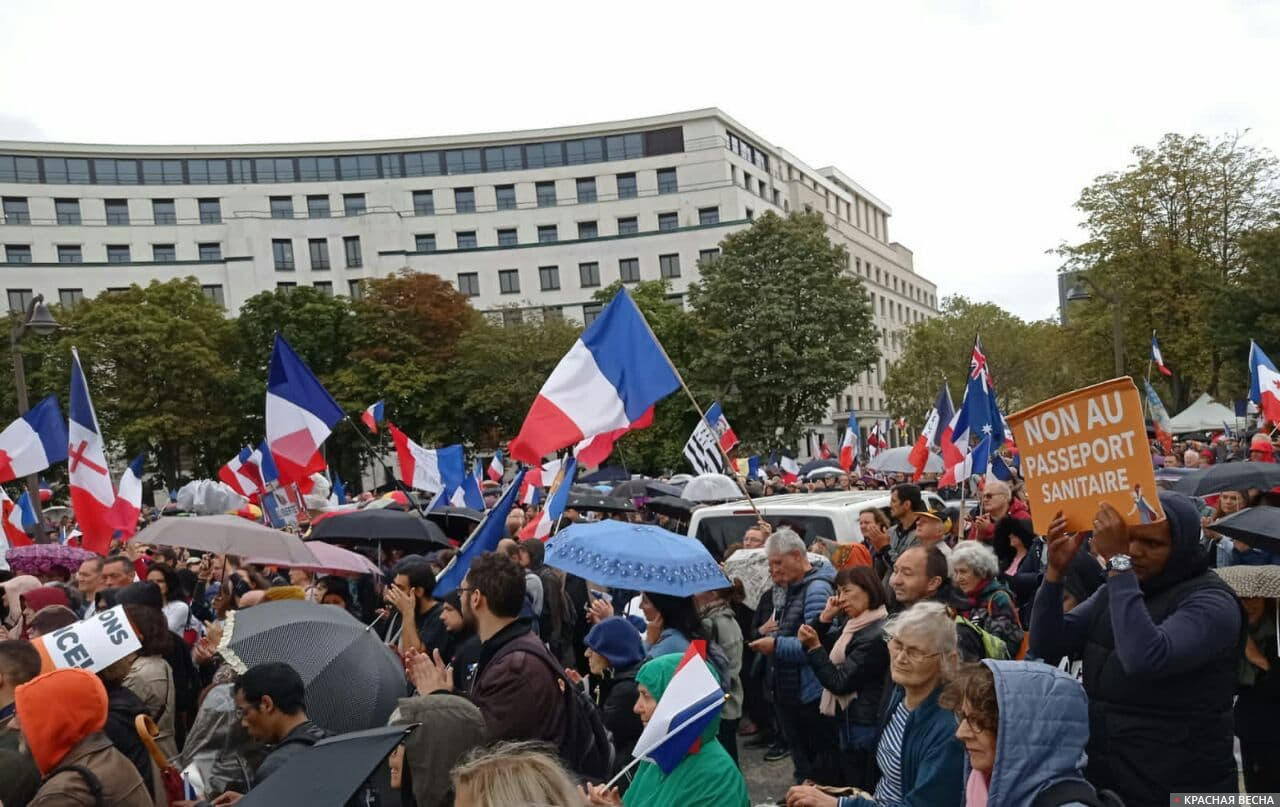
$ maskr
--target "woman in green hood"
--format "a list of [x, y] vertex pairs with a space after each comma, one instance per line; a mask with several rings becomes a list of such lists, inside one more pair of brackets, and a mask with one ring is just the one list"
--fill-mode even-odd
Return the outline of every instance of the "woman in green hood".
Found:
[[[749, 807], [750, 802], [745, 781], [740, 771], [718, 740], [719, 715], [703, 729], [698, 749], [689, 753], [670, 774], [664, 774], [656, 764], [647, 760], [639, 763], [634, 779], [623, 796], [619, 796], [617, 789], [608, 790], [602, 785], [586, 785], [585, 792], [591, 805], [638, 807]], [[682, 660], [682, 654], [668, 654], [650, 660], [642, 666], [636, 676], [639, 694], [634, 710], [647, 725]], [[707, 664], [715, 675], [714, 666]]]

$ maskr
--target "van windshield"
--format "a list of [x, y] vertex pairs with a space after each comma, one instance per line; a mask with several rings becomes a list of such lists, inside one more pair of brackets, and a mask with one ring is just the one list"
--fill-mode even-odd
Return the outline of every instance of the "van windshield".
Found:
[[[754, 514], [704, 517], [699, 523], [696, 536], [718, 560], [722, 559], [727, 547], [741, 542], [745, 530], [758, 520]], [[788, 526], [797, 532], [808, 546], [817, 538], [836, 539], [835, 526], [829, 517], [810, 515], [769, 515], [764, 518], [776, 529], [781, 526]]]

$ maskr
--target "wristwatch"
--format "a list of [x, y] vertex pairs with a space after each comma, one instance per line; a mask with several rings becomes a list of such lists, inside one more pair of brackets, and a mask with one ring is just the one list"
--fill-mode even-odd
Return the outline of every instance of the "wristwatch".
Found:
[[1110, 558], [1107, 564], [1107, 570], [1121, 572], [1132, 570], [1132, 561], [1130, 556], [1126, 554], [1116, 554]]

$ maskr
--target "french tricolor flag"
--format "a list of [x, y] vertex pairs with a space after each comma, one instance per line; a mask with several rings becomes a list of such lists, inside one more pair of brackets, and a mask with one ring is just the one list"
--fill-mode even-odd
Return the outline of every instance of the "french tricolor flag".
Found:
[[465, 478], [461, 486], [453, 491], [449, 502], [456, 506], [469, 508], [481, 511], [486, 510], [481, 485], [483, 467], [479, 459], [476, 459], [473, 468], [473, 473]]
[[463, 447], [457, 444], [439, 449], [427, 449], [410, 439], [389, 421], [388, 427], [393, 439], [399, 462], [402, 481], [411, 487], [431, 493], [451, 492], [463, 484], [465, 473], [465, 463]]
[[1249, 358], [1251, 377], [1250, 398], [1258, 405], [1264, 419], [1274, 424], [1280, 422], [1280, 376], [1271, 360], [1252, 340]]
[[657, 765], [664, 775], [668, 775], [692, 752], [698, 749], [700, 736], [709, 724], [719, 713], [725, 702], [725, 694], [705, 660], [705, 642], [698, 640], [691, 644], [635, 745], [633, 756], [637, 759], [646, 759]]
[[944, 381], [939, 392], [934, 406], [927, 416], [925, 425], [912, 448], [908, 458], [915, 470], [913, 480], [920, 480], [932, 449], [942, 449], [951, 442], [951, 427], [954, 416], [952, 400], [948, 386]]
[[361, 420], [372, 433], [377, 433], [379, 429], [379, 424], [384, 421], [384, 401], [380, 400], [370, 406], [361, 414]]
[[544, 456], [597, 435], [633, 428], [657, 402], [681, 386], [677, 375], [644, 318], [625, 289], [621, 290], [574, 344], [543, 385], [515, 439], [508, 445], [511, 458], [537, 465]]
[[73, 347], [68, 432], [69, 439], [68, 454], [71, 503], [81, 535], [81, 544], [84, 548], [102, 555], [106, 554], [115, 530], [114, 508], [116, 495], [109, 473], [104, 451], [104, 445], [77, 350]]
[[67, 459], [68, 434], [56, 396], [51, 394], [34, 406], [0, 433], [0, 483], [40, 472], [53, 464]]
[[342, 409], [281, 335], [277, 331], [268, 375], [265, 424], [266, 439], [282, 484], [298, 483], [309, 479], [311, 474], [325, 470], [327, 465], [319, 449], [343, 415]]
[[140, 514], [143, 490], [141, 479], [145, 457], [145, 453], [137, 456], [126, 469], [119, 482], [115, 507], [117, 527], [123, 538], [132, 537], [137, 531], [137, 522]]
[[545, 542], [550, 537], [566, 508], [577, 466], [576, 458], [571, 456], [561, 464], [560, 473], [554, 480], [553, 487], [548, 496], [547, 504], [538, 520], [527, 525], [521, 532], [521, 538], [535, 537]]
[[841, 445], [839, 460], [840, 465], [844, 471], [848, 472], [853, 469], [858, 452], [859, 437], [860, 433], [856, 411], [851, 411]]
[[784, 455], [780, 458], [779, 465], [781, 473], [781, 478], [784, 484], [791, 484], [799, 480], [799, 466], [796, 460], [788, 456]]
[[1166, 376], [1172, 376], [1172, 371], [1165, 365], [1155, 331], [1153, 331], [1151, 342], [1151, 360], [1162, 374]]
[[961, 484], [974, 475], [987, 476], [990, 465], [992, 438], [988, 434], [976, 445], [972, 451], [964, 455], [960, 461], [948, 467], [938, 484], [943, 487]]
[[489, 479], [496, 482], [500, 482], [504, 476], [505, 470], [503, 463], [503, 454], [500, 449], [495, 451], [494, 455], [487, 467], [486, 473]]
[[262, 492], [264, 487], [258, 465], [258, 461], [254, 456], [256, 452], [244, 446], [239, 454], [220, 468], [218, 474], [219, 478], [239, 494], [247, 498]]
[[[2, 530], [0, 545], [0, 550], [18, 546], [32, 545], [33, 541], [26, 531], [26, 523], [35, 524], [34, 512], [31, 507], [29, 498], [24, 492], [25, 503], [25, 510], [30, 512], [29, 518], [24, 512], [24, 508], [20, 505], [24, 500], [21, 496], [17, 505], [8, 496], [4, 489], [0, 486], [0, 526]], [[0, 557], [3, 557], [3, 551], [0, 551]]]

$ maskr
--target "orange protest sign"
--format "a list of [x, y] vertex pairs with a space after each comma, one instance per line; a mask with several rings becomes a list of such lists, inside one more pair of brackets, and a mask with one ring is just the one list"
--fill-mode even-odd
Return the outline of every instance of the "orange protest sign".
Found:
[[1162, 519], [1139, 394], [1133, 381], [1126, 376], [1061, 395], [1009, 416], [1021, 459], [1021, 466], [1036, 531], [1045, 535], [1056, 511], [1063, 511], [1070, 531], [1091, 530], [1093, 518], [1102, 501], [1111, 504], [1129, 524], [1145, 523]]

